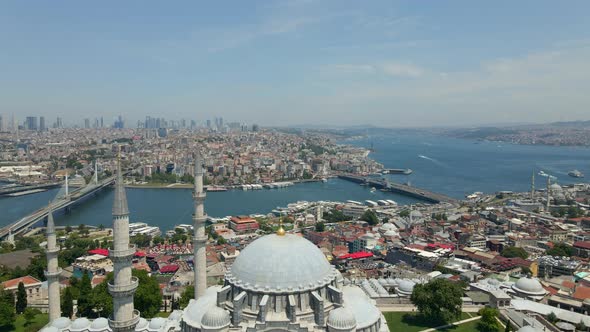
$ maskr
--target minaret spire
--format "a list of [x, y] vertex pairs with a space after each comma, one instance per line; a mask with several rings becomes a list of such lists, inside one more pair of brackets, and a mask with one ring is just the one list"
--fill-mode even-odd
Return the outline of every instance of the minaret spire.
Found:
[[550, 210], [550, 176], [548, 176], [547, 179], [546, 197], [546, 211], [549, 212]]
[[109, 254], [114, 266], [114, 279], [108, 283], [108, 289], [113, 298], [113, 314], [109, 319], [109, 325], [114, 332], [123, 331], [129, 332], [134, 330], [140, 318], [139, 311], [134, 309], [133, 296], [138, 286], [138, 279], [132, 276], [132, 268], [131, 261], [135, 252], [135, 247], [130, 245], [129, 236], [129, 213], [121, 168], [120, 145], [117, 160], [117, 174], [113, 207], [113, 248]]
[[61, 316], [60, 293], [59, 276], [62, 272], [58, 265], [58, 255], [59, 249], [56, 244], [56, 240], [55, 227], [53, 218], [51, 202], [49, 202], [48, 211], [48, 218], [46, 230], [47, 240], [47, 249], [46, 253], [47, 261], [47, 269], [45, 272], [48, 284], [48, 297], [49, 319], [50, 322], [60, 317]]
[[202, 156], [197, 152], [195, 159], [194, 182], [194, 193], [193, 191], [194, 207], [195, 211], [193, 216], [194, 228], [193, 244], [194, 252], [193, 262], [194, 266], [194, 276], [195, 298], [196, 299], [200, 298], [205, 292], [207, 286], [206, 279], [206, 248], [207, 236], [205, 233], [206, 216], [204, 210], [204, 202], [206, 195], [203, 186], [203, 163]]

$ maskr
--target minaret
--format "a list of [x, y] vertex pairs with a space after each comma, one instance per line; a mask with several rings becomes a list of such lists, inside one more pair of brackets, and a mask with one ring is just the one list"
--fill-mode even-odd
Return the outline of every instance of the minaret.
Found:
[[46, 252], [47, 262], [47, 270], [44, 272], [47, 279], [48, 287], [48, 298], [49, 320], [50, 322], [60, 317], [61, 316], [60, 297], [60, 290], [59, 277], [62, 272], [58, 265], [58, 255], [59, 249], [56, 244], [56, 240], [55, 227], [50, 203], [49, 205], [48, 218], [46, 230], [47, 240], [47, 248]]
[[532, 172], [531, 185], [531, 201], [535, 200], [534, 199], [535, 193], [535, 177], [534, 168]]
[[135, 252], [135, 247], [130, 245], [129, 236], [129, 212], [121, 168], [120, 153], [120, 146], [119, 149], [117, 167], [117, 174], [112, 213], [113, 217], [113, 238], [114, 246], [109, 255], [114, 265], [114, 279], [108, 283], [108, 289], [113, 298], [113, 314], [109, 319], [109, 325], [114, 332], [121, 331], [133, 331], [139, 320], [139, 311], [134, 309], [133, 296], [138, 286], [138, 278], [132, 276], [132, 268], [131, 261]]
[[203, 162], [200, 154], [197, 153], [195, 160], [194, 187], [194, 191], [193, 195], [195, 212], [193, 216], [194, 228], [193, 244], [194, 252], [193, 262], [194, 266], [194, 275], [195, 299], [200, 298], [205, 292], [207, 285], [206, 278], [206, 248], [207, 236], [205, 233], [205, 229], [206, 217], [204, 211], [204, 202], [206, 195], [203, 188]]

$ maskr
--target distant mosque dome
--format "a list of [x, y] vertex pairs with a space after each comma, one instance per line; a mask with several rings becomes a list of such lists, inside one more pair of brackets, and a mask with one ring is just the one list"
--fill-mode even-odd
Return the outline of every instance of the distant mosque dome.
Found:
[[71, 321], [69, 318], [65, 317], [61, 317], [56, 319], [51, 323], [51, 326], [56, 327], [56, 328], [61, 330], [66, 328], [70, 326], [71, 325]]
[[229, 313], [225, 310], [219, 307], [215, 306], [211, 306], [202, 317], [201, 322], [203, 329], [208, 330], [215, 330], [224, 328], [230, 325], [231, 322]]
[[512, 287], [514, 291], [527, 295], [537, 296], [541, 296], [546, 294], [545, 290], [537, 279], [526, 277], [521, 277]]
[[357, 323], [353, 313], [348, 309], [344, 307], [340, 307], [331, 311], [328, 316], [327, 324], [329, 331], [351, 331], [356, 328]]
[[397, 231], [397, 227], [391, 223], [387, 222], [383, 224], [379, 229], [381, 232], [385, 233], [389, 231]]
[[412, 294], [415, 284], [413, 281], [402, 279], [401, 279], [397, 281], [397, 285], [396, 290], [399, 295], [405, 296], [409, 296]]
[[103, 317], [99, 317], [93, 321], [90, 327], [90, 330], [93, 331], [102, 331], [109, 328], [108, 320], [107, 319]]
[[423, 217], [422, 213], [421, 212], [417, 210], [414, 210], [410, 212], [410, 217], [414, 219], [418, 219]]
[[299, 291], [319, 288], [328, 284], [338, 275], [335, 268], [331, 266], [322, 252], [311, 242], [301, 237], [290, 234], [280, 235], [272, 234], [260, 238], [254, 241], [243, 250], [232, 265], [230, 270], [226, 275], [226, 280], [230, 283], [248, 290], [266, 293]]
[[70, 327], [70, 331], [83, 331], [87, 329], [91, 324], [89, 320], [87, 318], [83, 317], [82, 317], [75, 320], [74, 320]]

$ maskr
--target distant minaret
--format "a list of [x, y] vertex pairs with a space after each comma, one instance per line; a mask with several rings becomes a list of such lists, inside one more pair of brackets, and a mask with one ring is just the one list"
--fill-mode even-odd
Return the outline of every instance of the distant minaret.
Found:
[[94, 168], [94, 184], [98, 184], [98, 159], [95, 159]]
[[546, 197], [546, 211], [549, 211], [550, 207], [550, 176], [548, 176], [547, 179]]
[[130, 246], [129, 235], [129, 212], [121, 168], [120, 153], [120, 147], [119, 150], [117, 164], [117, 174], [112, 213], [113, 217], [113, 233], [114, 247], [110, 252], [110, 257], [114, 265], [114, 278], [108, 285], [108, 289], [113, 298], [113, 314], [109, 319], [109, 324], [114, 332], [121, 331], [133, 331], [139, 320], [139, 312], [134, 309], [133, 296], [138, 286], [138, 279], [132, 276], [132, 268], [131, 261], [135, 252], [135, 248]]
[[194, 191], [193, 195], [195, 212], [193, 216], [194, 226], [193, 246], [194, 250], [194, 255], [193, 259], [194, 267], [195, 300], [204, 295], [207, 286], [206, 279], [206, 248], [207, 236], [205, 233], [205, 229], [206, 217], [204, 211], [204, 202], [206, 195], [203, 188], [203, 162], [200, 154], [197, 153], [195, 160], [194, 187]]
[[535, 200], [534, 199], [535, 193], [535, 175], [534, 168], [532, 172], [531, 185], [531, 201]]
[[47, 262], [47, 270], [44, 272], [47, 279], [48, 287], [48, 296], [49, 318], [50, 322], [60, 317], [61, 316], [60, 297], [60, 290], [59, 277], [62, 272], [58, 265], [58, 255], [59, 249], [56, 244], [56, 238], [54, 222], [50, 202], [49, 207], [48, 218], [46, 230], [47, 240], [47, 248], [46, 252]]

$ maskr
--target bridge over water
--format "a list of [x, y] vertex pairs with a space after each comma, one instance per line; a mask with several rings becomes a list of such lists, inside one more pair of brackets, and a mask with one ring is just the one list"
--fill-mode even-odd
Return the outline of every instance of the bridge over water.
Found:
[[402, 184], [390, 182], [383, 179], [377, 179], [369, 177], [349, 175], [338, 175], [339, 178], [358, 183], [365, 183], [373, 187], [397, 193], [403, 195], [408, 196], [432, 203], [439, 203], [444, 202], [454, 204], [458, 204], [461, 202], [454, 198], [438, 193], [433, 192], [423, 189]]
[[72, 206], [82, 201], [86, 198], [112, 184], [115, 180], [115, 176], [111, 176], [99, 181], [96, 178], [84, 187], [79, 188], [70, 192], [66, 188], [66, 194], [50, 202], [50, 206], [43, 207], [20, 219], [15, 221], [8, 225], [0, 229], [0, 239], [11, 241], [14, 235], [19, 234], [29, 229], [46, 218], [50, 209], [55, 212], [70, 208]]

